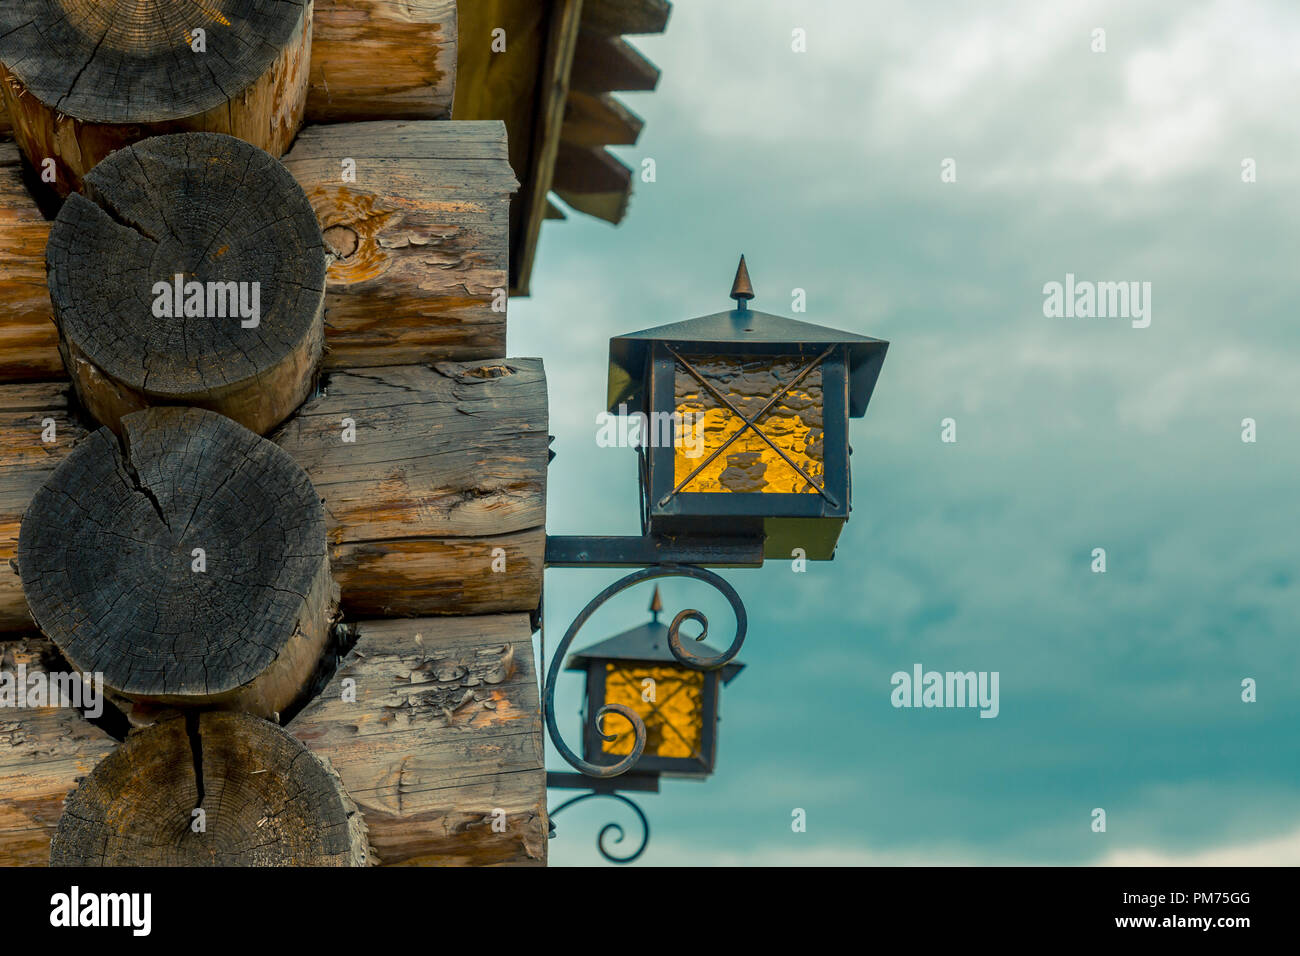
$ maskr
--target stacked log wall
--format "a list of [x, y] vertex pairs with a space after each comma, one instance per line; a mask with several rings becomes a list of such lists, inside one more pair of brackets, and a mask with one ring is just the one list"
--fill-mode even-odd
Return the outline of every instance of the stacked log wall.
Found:
[[[455, 0], [316, 0], [303, 127], [281, 160], [308, 196], [328, 249], [324, 310], [325, 348], [317, 387], [298, 411], [268, 436], [304, 470], [323, 503], [331, 571], [346, 622], [333, 633], [354, 646], [320, 693], [287, 724], [289, 732], [332, 766], [364, 826], [322, 864], [545, 864], [547, 828], [540, 703], [529, 621], [540, 604], [545, 531], [546, 391], [541, 361], [504, 358], [511, 196], [517, 188], [502, 122], [448, 122], [455, 76], [457, 22]], [[23, 514], [55, 470], [100, 425], [77, 402], [66, 377], [47, 289], [45, 252], [54, 206], [13, 142], [0, 142], [0, 520], [0, 669], [73, 670], [53, 643], [33, 630], [16, 554]], [[110, 699], [106, 718], [94, 723], [67, 704], [0, 711], [0, 734], [9, 745], [0, 761], [0, 862], [29, 866], [58, 862], [78, 862], [101, 839], [61, 812], [74, 795], [90, 808], [130, 782], [106, 763], [128, 734], [178, 740], [165, 696], [157, 711]], [[121, 863], [136, 858], [129, 841], [118, 850]], [[153, 746], [132, 735], [134, 754]], [[222, 860], [241, 860], [237, 843]]]

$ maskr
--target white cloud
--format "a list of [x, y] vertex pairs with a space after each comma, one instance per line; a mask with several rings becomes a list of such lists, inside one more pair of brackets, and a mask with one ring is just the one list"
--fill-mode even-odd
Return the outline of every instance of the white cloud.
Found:
[[[968, 785], [933, 785], [930, 772], [964, 756], [962, 738], [928, 730], [910, 737], [913, 784], [900, 814], [845, 814], [841, 841], [822, 846], [736, 820], [702, 824], [673, 790], [658, 797], [648, 863], [876, 865], [1049, 862], [1088, 850], [1104, 863], [1297, 862], [1293, 817], [1295, 777], [1266, 747], [1283, 729], [1300, 665], [1287, 610], [1295, 604], [1296, 539], [1278, 532], [1300, 459], [1300, 420], [1291, 391], [1297, 341], [1290, 316], [1294, 284], [1284, 242], [1296, 218], [1284, 183], [1296, 167], [1300, 13], [1274, 2], [924, 4], [752, 2], [738, 18], [732, 3], [678, 3], [667, 37], [634, 41], [666, 71], [660, 91], [632, 103], [650, 122], [643, 145], [661, 160], [659, 183], [640, 187], [628, 222], [617, 231], [582, 220], [546, 226], [532, 303], [511, 303], [511, 353], [547, 356], [557, 450], [549, 499], [551, 531], [634, 532], [636, 477], [630, 454], [593, 448], [593, 416], [603, 405], [607, 336], [710, 311], [743, 247], [768, 310], [785, 311], [775, 290], [806, 286], [816, 321], [893, 340], [867, 420], [853, 423], [855, 510], [836, 561], [796, 577], [777, 562], [763, 572], [726, 573], [751, 605], [750, 670], [729, 694], [726, 750], [735, 767], [770, 765], [733, 792], [690, 806], [751, 811], [765, 800], [804, 800], [812, 779], [829, 801], [880, 806], [880, 750], [853, 739], [860, 762], [833, 782], [823, 772], [835, 739], [819, 733], [830, 694], [846, 719], [874, 729], [888, 689], [857, 690], [851, 675], [914, 660], [951, 659], [1005, 671], [1003, 728], [1053, 694], [1061, 710], [997, 758], [1019, 794], [1040, 793], [1046, 776], [1090, 789], [1100, 767], [1128, 789], [1179, 773], [1164, 802], [1098, 840], [1039, 806], [991, 836], [983, 812], [997, 796]], [[1041, 285], [1072, 270], [1080, 279], [1153, 281], [1153, 326], [1043, 318]], [[548, 576], [547, 616], [560, 630], [599, 586], [594, 573]], [[1230, 731], [1239, 715], [1252, 734], [1228, 742], [1202, 791], [1185, 782], [1204, 769], [1204, 742], [1191, 732], [1168, 744], [1170, 727]], [[631, 596], [583, 633], [590, 640], [642, 618], [645, 595]], [[1266, 674], [1271, 703], [1256, 713], [1236, 701], [1240, 673]], [[739, 700], [787, 701], [745, 736]], [[558, 862], [595, 859], [584, 834], [582, 845], [553, 843]], [[1087, 570], [1090, 548], [1108, 546], [1112, 570], [1101, 580]], [[1248, 188], [1236, 179], [1241, 155], [1259, 158], [1261, 182]], [[960, 187], [938, 184], [939, 158], [958, 157]], [[957, 417], [961, 443], [939, 445], [938, 421]], [[809, 54], [789, 53], [791, 25], [809, 28]], [[1092, 26], [1107, 27], [1109, 53], [1086, 52]], [[1239, 420], [1259, 420], [1260, 444], [1240, 443]], [[1117, 727], [1128, 735], [1121, 755], [1102, 752]], [[1272, 776], [1237, 790], [1232, 782], [1260, 767]], [[793, 719], [807, 720], [808, 735], [779, 733]], [[577, 711], [576, 677], [560, 710]], [[881, 849], [905, 833], [916, 849]], [[1074, 731], [1101, 717], [1096, 735]]]
[[[963, 848], [929, 848], [925, 850], [883, 850], [860, 845], [802, 845], [800, 835], [792, 835], [785, 845], [759, 844], [738, 848], [717, 849], [701, 845], [698, 841], [652, 841], [644, 859], [646, 865], [800, 867], [1040, 865], [1042, 861], [989, 856], [987, 852]], [[1177, 867], [1300, 866], [1300, 829], [1277, 836], [1256, 841], [1224, 845], [1204, 850], [1179, 852], [1135, 847], [1112, 850], [1090, 865], [1103, 866]]]
[[1300, 828], [1276, 837], [1194, 851], [1173, 852], [1141, 848], [1118, 849], [1107, 854], [1100, 862], [1108, 866], [1181, 866], [1204, 867], [1259, 866], [1300, 866]]
[[[954, 156], [968, 183], [1018, 190], [1049, 183], [1122, 185], [1138, 189], [1201, 171], [1236, 177], [1242, 156], [1294, 154], [1295, 134], [1274, 121], [1300, 109], [1300, 62], [1291, 53], [1300, 30], [1300, 16], [1290, 5], [1269, 0], [1134, 5], [1120, 0], [1045, 4], [1032, 0], [988, 7], [828, 0], [815, 6], [775, 0], [749, 5], [741, 22], [732, 6], [720, 3], [679, 5], [667, 37], [641, 44], [665, 70], [660, 90], [644, 107], [700, 138], [754, 149], [801, 144], [810, 151], [832, 145], [869, 169], [883, 163], [892, 175], [921, 166], [937, 180], [939, 159]], [[808, 31], [808, 53], [792, 53], [789, 33], [795, 25]], [[1107, 30], [1107, 52], [1091, 52], [1091, 33], [1096, 26]], [[1274, 178], [1298, 176], [1278, 161], [1269, 172]]]

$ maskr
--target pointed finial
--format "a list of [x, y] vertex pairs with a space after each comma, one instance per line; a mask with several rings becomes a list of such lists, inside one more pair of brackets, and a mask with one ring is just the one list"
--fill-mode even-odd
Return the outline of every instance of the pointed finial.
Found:
[[659, 618], [659, 614], [663, 608], [658, 585], [656, 585], [653, 594], [649, 609], [652, 614], [652, 622], [657, 623]]
[[730, 295], [737, 303], [738, 311], [745, 311], [747, 307], [746, 300], [755, 298], [744, 255], [740, 259]]

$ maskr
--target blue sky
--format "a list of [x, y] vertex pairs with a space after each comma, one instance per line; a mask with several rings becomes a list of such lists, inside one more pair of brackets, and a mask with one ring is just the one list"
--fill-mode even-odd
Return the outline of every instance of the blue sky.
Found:
[[[1300, 665], [1296, 634], [1300, 542], [1293, 531], [1300, 441], [1296, 267], [1300, 9], [1285, 3], [907, 3], [680, 0], [664, 36], [633, 41], [665, 71], [657, 92], [623, 97], [648, 123], [639, 145], [618, 151], [632, 167], [653, 157], [658, 181], [638, 184], [627, 221], [617, 229], [579, 216], [544, 226], [530, 299], [510, 303], [509, 353], [546, 359], [557, 459], [551, 464], [548, 521], [551, 533], [637, 533], [635, 453], [596, 447], [610, 336], [724, 309], [737, 255], [746, 253], [761, 309], [790, 315], [792, 289], [807, 290], [807, 320], [891, 340], [890, 352], [866, 418], [852, 421], [854, 510], [834, 560], [795, 575], [787, 561], [725, 574], [746, 600], [751, 620], [743, 674], [725, 691], [718, 772], [705, 784], [674, 782], [640, 801], [654, 829], [645, 864], [1300, 862]], [[928, 669], [1000, 672], [1000, 713], [892, 708], [890, 675], [920, 662]], [[1151, 282], [1151, 320], [1045, 318], [1043, 286], [1070, 273], [1083, 280]], [[613, 802], [594, 800], [557, 818], [553, 865], [597, 863], [594, 836], [605, 821], [632, 822]], [[547, 636], [554, 645], [577, 610], [617, 572], [554, 570], [547, 573]], [[610, 603], [578, 638], [588, 644], [644, 620], [648, 586]], [[699, 605], [724, 644], [730, 613], [704, 586], [666, 583], [667, 613]], [[558, 700], [562, 727], [577, 746], [580, 678], [565, 677]], [[1244, 677], [1258, 680], [1258, 702], [1240, 700]], [[957, 442], [940, 442], [942, 419], [956, 419]], [[1095, 547], [1107, 549], [1107, 573], [1090, 571]], [[793, 808], [807, 810], [807, 832], [790, 831]], [[1092, 808], [1107, 810], [1107, 832], [1091, 831]], [[1240, 440], [1245, 417], [1257, 421], [1258, 442]], [[807, 31], [807, 53], [791, 51], [793, 29]], [[957, 182], [940, 181], [944, 159], [956, 160]], [[1094, 29], [1105, 29], [1106, 52], [1092, 52]], [[1258, 181], [1241, 181], [1245, 158], [1254, 160]]]

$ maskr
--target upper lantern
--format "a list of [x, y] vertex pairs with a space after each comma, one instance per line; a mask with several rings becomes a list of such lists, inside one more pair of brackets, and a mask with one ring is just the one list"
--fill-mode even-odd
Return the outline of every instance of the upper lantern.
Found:
[[642, 485], [649, 531], [661, 535], [765, 536], [765, 557], [789, 558], [797, 547], [810, 559], [830, 559], [850, 508], [848, 418], [864, 415], [888, 348], [888, 342], [748, 309], [754, 294], [743, 255], [730, 293], [737, 306], [731, 310], [610, 339], [609, 410], [618, 414], [644, 414]]

